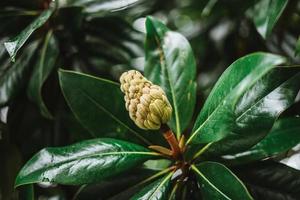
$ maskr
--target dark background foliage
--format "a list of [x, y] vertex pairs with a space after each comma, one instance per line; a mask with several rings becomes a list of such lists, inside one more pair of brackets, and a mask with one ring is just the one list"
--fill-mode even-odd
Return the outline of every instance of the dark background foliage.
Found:
[[[22, 165], [36, 152], [46, 146], [61, 146], [85, 139], [93, 138], [85, 128], [80, 125], [68, 108], [60, 90], [58, 80], [57, 68], [70, 69], [87, 73], [117, 81], [121, 72], [131, 68], [143, 70], [144, 56], [143, 50], [144, 42], [144, 21], [146, 15], [153, 15], [164, 21], [171, 29], [176, 30], [187, 37], [192, 46], [197, 64], [197, 101], [195, 114], [198, 113], [211, 88], [225, 68], [237, 59], [251, 52], [264, 51], [286, 56], [290, 63], [296, 64], [300, 62], [297, 56], [297, 41], [300, 31], [300, 2], [295, 0], [278, 2], [287, 2], [275, 26], [265, 35], [258, 32], [254, 22], [260, 11], [256, 6], [260, 4], [265, 5], [263, 12], [274, 9], [271, 2], [276, 2], [271, 0], [250, 1], [234, 0], [212, 0], [206, 1], [190, 0], [149, 1], [145, 0], [127, 1], [133, 3], [125, 4], [121, 1], [113, 0], [60, 0], [50, 5], [56, 8], [50, 19], [33, 33], [17, 53], [15, 62], [12, 62], [3, 44], [16, 36], [42, 12], [49, 7], [49, 1], [45, 0], [1, 0], [0, 5], [0, 115], [0, 199], [17, 199], [22, 193], [22, 187], [19, 192], [13, 189], [15, 176]], [[44, 184], [35, 186], [37, 196], [41, 199], [56, 196], [60, 199], [71, 199], [80, 188], [76, 187]], [[109, 180], [106, 184], [96, 185], [83, 190], [78, 197], [89, 199], [104, 191], [108, 194], [122, 191], [122, 185], [115, 184], [111, 189]], [[57, 55], [53, 61], [47, 59], [47, 53], [44, 61], [41, 61], [42, 47], [49, 33], [58, 49]], [[241, 179], [246, 181], [247, 186], [255, 183], [250, 177], [260, 172], [248, 170], [249, 166], [236, 170], [238, 175], [246, 169], [248, 173], [242, 173]], [[40, 62], [53, 63], [49, 72], [37, 72], [36, 67]], [[117, 182], [128, 181], [128, 186], [143, 177], [131, 174], [125, 179], [120, 178]], [[299, 102], [283, 114], [287, 116], [300, 114]], [[260, 170], [268, 167], [268, 163], [249, 167], [252, 169], [256, 167]], [[258, 189], [253, 187], [250, 191], [255, 194]], [[147, 175], [148, 171], [142, 171], [140, 175]], [[39, 76], [43, 77], [42, 81], [36, 81]], [[43, 104], [50, 113], [45, 113]], [[34, 54], [27, 59], [26, 54]], [[283, 190], [292, 189], [279, 186]], [[299, 195], [299, 191], [295, 191], [295, 195]], [[261, 195], [258, 191], [258, 197], [262, 199]], [[279, 164], [277, 168], [284, 168]], [[266, 180], [262, 175], [261, 180]]]

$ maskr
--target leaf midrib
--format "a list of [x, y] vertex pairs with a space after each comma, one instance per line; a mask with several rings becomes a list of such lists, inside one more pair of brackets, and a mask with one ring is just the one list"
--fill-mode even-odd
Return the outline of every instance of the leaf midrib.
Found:
[[127, 129], [131, 132], [137, 137], [144, 142], [149, 145], [151, 145], [151, 141], [150, 143], [147, 139], [140, 135], [140, 134], [129, 127], [124, 123], [121, 121], [114, 115], [109, 111], [102, 106], [97, 102], [88, 94], [83, 90], [80, 87], [80, 90], [82, 93], [84, 95], [93, 103], [100, 109], [104, 112], [110, 117], [118, 123]]
[[[269, 95], [273, 92], [278, 88], [285, 84], [285, 83], [289, 81], [293, 78], [299, 74], [297, 72], [297, 74], [281, 83], [280, 85], [276, 87], [270, 92], [269, 92], [261, 97], [262, 98], [256, 99], [258, 100], [243, 112], [239, 115], [235, 117], [237, 117], [235, 121], [238, 122], [239, 122], [240, 118], [243, 116], [250, 110], [262, 101]], [[235, 132], [231, 131], [228, 135], [241, 135], [238, 133], [232, 134]], [[291, 129], [295, 129], [298, 127], [292, 127], [294, 128], [289, 128]], [[198, 152], [194, 155], [196, 155], [200, 152]], [[258, 145], [255, 145], [252, 149], [256, 146]], [[213, 142], [209, 143], [209, 144], [213, 144], [211, 143]], [[202, 150], [201, 148], [200, 151]]]
[[[238, 82], [240, 83], [233, 88], [224, 99], [225, 100], [221, 101], [211, 114], [208, 117], [192, 134], [189, 139], [188, 138], [187, 144], [191, 142], [191, 141], [204, 125], [209, 121], [211, 117], [215, 115], [216, 111], [221, 107], [231, 95], [233, 91], [235, 91], [238, 86], [246, 77], [250, 75], [245, 76], [242, 81]], [[274, 69], [274, 67], [272, 67], [265, 71], [259, 76], [255, 79], [253, 79], [252, 83], [247, 86], [243, 91], [244, 92], [241, 92], [240, 96], [237, 96], [236, 99], [238, 99], [243, 95], [245, 91], [252, 87], [257, 81], [267, 74], [270, 70]], [[264, 98], [264, 97], [268, 95], [268, 94], [262, 98], [257, 101], [259, 101]], [[250, 108], [256, 104], [257, 102], [256, 103], [250, 106]], [[249, 109], [248, 107], [247, 111]]]
[[[160, 154], [155, 152], [151, 152], [133, 151], [120, 151], [116, 152], [111, 152], [99, 153], [87, 155], [80, 156], [70, 159], [62, 161], [49, 165], [44, 168], [40, 168], [36, 170], [32, 171], [28, 172], [30, 173], [25, 174], [25, 176], [34, 173], [39, 173], [41, 170], [46, 169], [48, 170], [57, 166], [57, 165], [60, 166], [64, 164], [78, 160], [91, 158], [92, 157], [97, 157], [113, 155], [125, 155], [123, 154], [130, 155], [143, 155], [156, 156], [160, 156]], [[22, 185], [27, 184], [27, 182], [23, 183], [21, 180], [21, 183], [15, 185], [16, 187]], [[20, 174], [19, 174], [16, 180], [21, 179], [19, 178]], [[32, 181], [34, 182], [29, 182], [31, 183], [35, 183], [39, 181]], [[20, 175], [24, 176], [24, 174], [22, 174]]]
[[[125, 155], [123, 154], [129, 155], [133, 154], [138, 155], [147, 155], [160, 156], [160, 154], [155, 152], [151, 152], [133, 151], [115, 151], [117, 152], [112, 152], [98, 153], [86, 155], [76, 157], [61, 161], [51, 164], [44, 168], [46, 169], [52, 168], [58, 165], [60, 166], [66, 163], [72, 162], [78, 160], [90, 158], [95, 157], [107, 156], [112, 155]], [[43, 168], [38, 169], [38, 170], [32, 172], [36, 172], [42, 170]], [[31, 171], [30, 173], [32, 173]]]
[[237, 122], [249, 111], [263, 100], [269, 95], [279, 88], [281, 87], [289, 81], [293, 79], [296, 76], [300, 74], [298, 73], [296, 73], [296, 74], [291, 77], [290, 77], [286, 80], [281, 83], [276, 87], [271, 89], [273, 90], [260, 98], [256, 100], [258, 101], [256, 102], [250, 106], [249, 107], [249, 108], [239, 115], [236, 119]]
[[153, 192], [149, 198], [149, 200], [152, 200], [153, 197], [156, 193], [168, 180], [169, 178], [170, 180], [170, 177], [174, 174], [172, 173], [171, 173], [165, 177], [162, 181]]
[[[162, 46], [159, 38], [156, 32], [155, 39], [155, 40], [157, 43], [158, 48], [160, 57], [160, 63], [163, 69], [163, 70], [167, 72], [166, 75], [167, 75], [166, 79], [168, 80], [168, 84], [170, 88], [173, 102], [174, 106], [175, 117], [176, 123], [176, 135], [178, 139], [180, 135], [181, 126], [180, 128], [180, 121], [178, 111], [177, 102], [174, 89], [171, 82], [170, 70], [169, 72], [167, 65], [166, 67], [166, 57]], [[165, 62], [163, 62], [164, 60]]]
[[206, 178], [204, 174], [201, 173], [195, 165], [192, 165], [192, 169], [200, 176], [212, 187], [225, 198], [229, 200], [231, 200], [231, 198], [229, 197], [220, 190], [211, 182], [210, 181], [210, 180]]

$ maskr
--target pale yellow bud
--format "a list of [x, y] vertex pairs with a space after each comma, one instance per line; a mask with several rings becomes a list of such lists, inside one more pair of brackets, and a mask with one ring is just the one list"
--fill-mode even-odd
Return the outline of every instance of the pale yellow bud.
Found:
[[165, 93], [159, 85], [155, 85], [144, 77], [140, 72], [134, 70], [130, 70], [122, 74], [120, 78], [121, 87], [121, 91], [125, 94], [125, 102], [126, 108], [129, 112], [129, 116], [135, 123], [139, 127], [143, 129], [155, 130], [160, 128], [161, 124], [167, 123], [171, 119], [172, 108], [169, 102]]

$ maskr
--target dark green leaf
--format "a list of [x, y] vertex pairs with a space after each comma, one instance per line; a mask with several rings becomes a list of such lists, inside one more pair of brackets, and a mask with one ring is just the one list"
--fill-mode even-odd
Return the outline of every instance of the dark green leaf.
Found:
[[239, 166], [234, 169], [235, 172], [244, 182], [254, 198], [258, 200], [265, 200], [269, 199], [276, 200], [298, 200], [300, 195], [300, 172], [283, 164], [272, 161], [265, 161], [263, 162], [259, 162], [246, 165]]
[[45, 39], [40, 53], [38, 56], [37, 62], [36, 62], [34, 71], [29, 84], [28, 93], [29, 97], [38, 105], [43, 116], [47, 117], [48, 118], [52, 118], [52, 116], [48, 110], [44, 102], [43, 103], [42, 93], [41, 95], [43, 85], [47, 78], [48, 77], [55, 66], [56, 61], [59, 53], [58, 49], [58, 45], [56, 40], [53, 35], [52, 31], [49, 31]]
[[171, 173], [166, 176], [150, 184], [145, 187], [131, 198], [131, 200], [142, 200], [146, 199], [149, 200], [163, 200], [168, 198], [168, 192], [170, 187], [171, 179], [173, 173]]
[[9, 54], [13, 62], [15, 61], [15, 57], [18, 51], [24, 44], [30, 36], [35, 30], [39, 28], [49, 19], [52, 14], [54, 10], [52, 7], [44, 11], [30, 24], [17, 36], [14, 38], [4, 43], [5, 47]]
[[263, 53], [254, 53], [239, 59], [230, 66], [222, 75], [212, 91], [197, 119], [190, 138], [186, 142], [190, 144], [190, 152], [199, 148], [200, 144], [208, 143], [212, 144], [209, 149], [212, 153], [220, 155], [224, 153], [230, 154], [239, 152], [250, 148], [262, 139], [270, 130], [279, 114], [293, 104], [300, 87], [300, 67], [281, 67], [275, 66], [284, 62], [283, 58], [275, 55]]
[[[300, 68], [296, 67], [296, 68], [284, 67], [275, 69], [261, 80], [253, 89], [247, 92], [244, 99], [246, 99], [248, 95], [258, 92], [258, 88], [263, 85], [263, 86], [272, 87], [280, 82], [281, 84], [267, 95], [258, 97], [262, 98], [250, 107], [247, 111], [243, 111], [243, 114], [238, 114], [238, 117], [236, 121], [237, 125], [236, 129], [226, 138], [217, 142], [212, 144], [209, 149], [209, 152], [219, 155], [237, 153], [247, 150], [265, 137], [272, 127], [272, 126], [277, 118], [282, 112], [293, 104], [300, 87], [300, 74], [299, 72]], [[261, 91], [267, 92], [268, 88], [261, 87], [260, 89], [265, 88]], [[242, 101], [238, 106], [244, 103]], [[242, 133], [236, 135], [233, 133]]]
[[[74, 60], [79, 61], [81, 69], [90, 70], [97, 74], [101, 74], [101, 77], [106, 77], [110, 74], [117, 80], [121, 74], [126, 70], [133, 69], [129, 66], [137, 66], [136, 57], [142, 57], [137, 60], [143, 60], [142, 56], [144, 55], [143, 48], [144, 35], [133, 28], [132, 24], [129, 24], [124, 18], [116, 17], [99, 17], [86, 20], [80, 16], [85, 16], [85, 14], [77, 13], [79, 10], [68, 8], [70, 9], [60, 9], [60, 13], [62, 13], [62, 23], [68, 24], [68, 30], [72, 30], [72, 37], [76, 37], [77, 48], [78, 52], [74, 56]], [[76, 27], [78, 35], [73, 35]], [[82, 31], [86, 35], [82, 38]], [[72, 18], [71, 24], [69, 18]], [[74, 19], [74, 17], [79, 19]], [[143, 67], [142, 63], [141, 67]]]
[[145, 76], [154, 83], [161, 86], [164, 89], [173, 108], [172, 118], [169, 124], [171, 128], [176, 134], [178, 138], [182, 132], [188, 125], [192, 116], [195, 103], [196, 91], [195, 75], [196, 71], [196, 65], [192, 50], [189, 43], [183, 35], [169, 30], [163, 23], [152, 17], [148, 17], [146, 21], [146, 29], [147, 33], [145, 47], [146, 57]]
[[82, 0], [74, 0], [72, 4], [78, 6], [84, 6], [86, 12], [90, 13], [99, 12], [111, 12], [126, 9], [136, 4], [142, 0], [131, 0], [127, 1], [121, 0], [100, 0], [102, 1], [96, 0], [88, 0], [90, 1]]
[[33, 43], [27, 46], [24, 50], [24, 52], [17, 61], [18, 62], [13, 63], [12, 66], [5, 71], [0, 78], [0, 106], [3, 106], [7, 104], [11, 99], [13, 99], [24, 86], [27, 77], [28, 71], [29, 70], [31, 66], [30, 67], [29, 63], [38, 45], [38, 42], [33, 42]]
[[300, 143], [300, 118], [285, 118], [281, 119], [275, 123], [271, 131], [265, 138], [250, 149], [244, 152], [239, 153], [235, 155], [228, 155], [224, 156], [225, 159], [233, 162], [234, 163], [239, 163], [248, 162], [265, 158], [284, 152], [289, 150], [295, 146]]
[[157, 138], [160, 134], [149, 133], [141, 130], [137, 130], [136, 126], [129, 117], [129, 115], [125, 108], [124, 96], [120, 89], [120, 87], [118, 83], [84, 74], [70, 71], [60, 70], [59, 75], [61, 88], [66, 99], [70, 107], [77, 118], [94, 136], [102, 136], [125, 139], [132, 141], [141, 141], [147, 144], [152, 144], [145, 137], [153, 139]]
[[[141, 168], [139, 167], [140, 168], [135, 168], [131, 170], [125, 174], [119, 175], [117, 176], [101, 182], [97, 184], [91, 184], [86, 186], [78, 195], [77, 200], [92, 199], [96, 196], [101, 197], [101, 199], [108, 199], [108, 198], [120, 193], [127, 189], [128, 189], [134, 186], [138, 183], [146, 179], [155, 173], [155, 171]], [[132, 195], [124, 199], [127, 199], [132, 196]]]
[[241, 199], [245, 200], [249, 199], [253, 199], [248, 192], [246, 188], [240, 180], [227, 168], [223, 165], [219, 163], [211, 162], [204, 162], [196, 166], [194, 164], [192, 167], [197, 176], [204, 200], [208, 200], [215, 199], [222, 200]]
[[162, 170], [161, 170], [150, 176], [149, 176], [142, 181], [141, 181], [130, 187], [121, 192], [120, 192], [109, 198], [109, 200], [116, 200], [131, 199], [134, 195], [138, 194], [138, 192], [142, 191], [144, 187], [148, 187], [150, 185], [147, 185], [155, 180], [156, 180], [163, 175], [167, 174], [165, 173], [170, 173], [170, 168]]
[[295, 52], [295, 56], [299, 56], [300, 52], [300, 37], [299, 35], [296, 45]]
[[89, 140], [74, 144], [66, 147], [48, 148], [43, 149], [29, 160], [21, 170], [18, 175], [15, 182], [16, 186], [40, 182], [51, 182], [55, 183], [77, 185], [97, 182], [113, 176], [125, 171], [159, 154], [153, 152], [149, 152], [149, 150], [141, 146], [131, 143], [119, 140], [106, 138], [104, 139], [99, 139]]
[[257, 2], [252, 10], [250, 10], [250, 14], [253, 19], [255, 25], [257, 30], [262, 37], [266, 38], [270, 35], [272, 30], [282, 13], [286, 6], [288, 2], [288, 0], [261, 0]]

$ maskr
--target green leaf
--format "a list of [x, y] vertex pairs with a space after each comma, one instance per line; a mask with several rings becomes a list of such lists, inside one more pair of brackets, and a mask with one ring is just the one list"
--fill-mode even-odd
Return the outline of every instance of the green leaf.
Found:
[[215, 199], [222, 200], [241, 199], [245, 200], [250, 199], [248, 200], [254, 199], [250, 195], [246, 188], [240, 180], [227, 168], [223, 165], [219, 163], [213, 162], [204, 162], [196, 166], [192, 165], [192, 170], [196, 173], [202, 193], [204, 200], [208, 200]]
[[300, 143], [300, 118], [284, 118], [277, 121], [268, 135], [262, 140], [250, 149], [244, 152], [239, 153], [234, 155], [228, 155], [222, 157], [230, 162], [237, 163], [251, 162], [251, 161], [263, 159], [289, 150], [295, 146]]
[[151, 200], [163, 200], [168, 198], [168, 192], [170, 187], [171, 179], [173, 173], [169, 173], [168, 175], [150, 184], [145, 187], [131, 198], [131, 200], [140, 200], [144, 199]]
[[95, 136], [102, 136], [128, 140], [136, 142], [138, 141], [148, 145], [152, 143], [147, 138], [154, 139], [161, 135], [155, 133], [151, 133], [140, 130], [137, 130], [137, 126], [132, 122], [126, 109], [125, 108], [124, 96], [120, 89], [120, 87], [118, 83], [84, 74], [72, 71], [59, 70], [59, 74], [60, 84], [64, 95], [71, 109], [79, 121], [85, 127]]
[[15, 97], [26, 83], [28, 72], [31, 67], [29, 63], [38, 45], [38, 44], [37, 40], [27, 46], [24, 50], [24, 52], [17, 61], [18, 62], [13, 63], [12, 66], [5, 71], [0, 78], [0, 107], [6, 105], [9, 101]]
[[258, 162], [240, 166], [233, 169], [234, 171], [241, 179], [246, 185], [249, 191], [255, 199], [264, 199], [281, 200], [285, 199], [292, 200], [298, 200], [300, 195], [300, 171], [287, 166], [283, 164], [272, 161], [265, 161], [263, 162]]
[[199, 115], [194, 126], [192, 133], [187, 142], [190, 145], [189, 150], [190, 154], [201, 147], [201, 144], [210, 143], [209, 152], [217, 155], [237, 153], [250, 148], [262, 139], [270, 130], [279, 114], [293, 104], [300, 87], [300, 67], [281, 67], [275, 66], [285, 62], [282, 57], [270, 54], [262, 53], [254, 53], [239, 59], [235, 62], [225, 71], [216, 84]]
[[[117, 194], [121, 193], [130, 188], [137, 185], [137, 183], [143, 181], [155, 173], [155, 171], [141, 168], [142, 167], [138, 167], [131, 170], [116, 177], [113, 177], [95, 184], [91, 184], [86, 186], [78, 195], [79, 196], [75, 199], [94, 199], [95, 196], [101, 197], [101, 199], [108, 199], [115, 196]], [[130, 195], [126, 197], [128, 198], [122, 198], [124, 199], [128, 199], [133, 195]]]
[[53, 183], [77, 185], [97, 182], [113, 176], [130, 169], [143, 162], [158, 155], [157, 153], [151, 152], [147, 149], [141, 146], [131, 143], [119, 140], [106, 138], [104, 139], [96, 139], [80, 142], [66, 147], [48, 148], [43, 149], [31, 158], [20, 171], [16, 179], [15, 186], [40, 182], [49, 182]]
[[85, 10], [85, 12], [91, 13], [96, 12], [106, 12], [104, 11], [111, 12], [126, 9], [129, 7], [133, 6], [142, 0], [126, 0], [128, 1], [120, 0], [100, 0], [102, 1], [96, 0], [88, 0], [90, 1], [82, 0], [74, 0], [72, 4], [78, 6], [84, 6]]
[[168, 159], [157, 159], [155, 160], [149, 160], [144, 163], [143, 167], [147, 169], [155, 170], [159, 171], [157, 170], [163, 170], [170, 166], [172, 163], [172, 161]]
[[249, 11], [251, 17], [252, 17], [257, 30], [261, 36], [265, 39], [270, 35], [273, 28], [284, 10], [288, 2], [288, 0], [260, 0], [255, 4], [254, 8]]
[[44, 11], [30, 24], [18, 35], [14, 38], [4, 43], [4, 45], [10, 56], [12, 61], [14, 62], [15, 61], [15, 57], [18, 51], [24, 44], [28, 39], [33, 32], [37, 29], [41, 27], [50, 17], [54, 11], [54, 9], [55, 8], [51, 7], [50, 8]]
[[300, 52], [300, 37], [299, 35], [296, 45], [295, 52], [295, 56], [299, 56]]
[[146, 21], [146, 29], [147, 33], [145, 47], [146, 57], [145, 76], [154, 83], [161, 86], [164, 89], [173, 108], [172, 117], [169, 124], [171, 128], [176, 134], [178, 139], [182, 132], [188, 125], [192, 116], [194, 108], [196, 95], [196, 84], [195, 80], [196, 66], [195, 61], [191, 47], [186, 38], [180, 34], [169, 30], [163, 23], [152, 17], [148, 17]]
[[[150, 176], [148, 176], [141, 181], [137, 182], [132, 186], [126, 189], [121, 192], [116, 193], [115, 195], [110, 197], [109, 200], [116, 200], [131, 199], [134, 195], [138, 194], [138, 192], [142, 191], [145, 186], [148, 187], [147, 185], [162, 176], [162, 175], [169, 174], [172, 169], [168, 168], [168, 169], [161, 170]], [[137, 173], [136, 170], [135, 173]], [[162, 187], [164, 187], [163, 185]]]
[[45, 39], [40, 53], [39, 53], [37, 61], [34, 70], [33, 74], [30, 81], [28, 90], [27, 91], [30, 98], [31, 99], [38, 105], [43, 116], [47, 117], [48, 118], [52, 118], [51, 114], [48, 110], [43, 100], [42, 95], [42, 88], [47, 78], [53, 70], [59, 53], [58, 49], [58, 45], [56, 40], [53, 35], [52, 31], [49, 31]]

